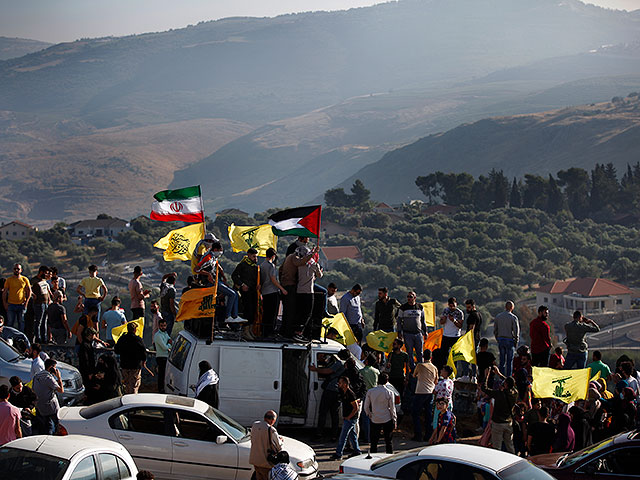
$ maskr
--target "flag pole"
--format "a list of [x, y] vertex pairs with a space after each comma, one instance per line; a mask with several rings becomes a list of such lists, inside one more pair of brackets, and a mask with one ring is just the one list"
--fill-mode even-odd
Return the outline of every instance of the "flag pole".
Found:
[[214, 337], [215, 322], [217, 307], [217, 288], [218, 284], [219, 266], [216, 258], [216, 269], [215, 280], [213, 288], [213, 298], [214, 308], [212, 320], [211, 337], [211, 343], [213, 343]]
[[[202, 217], [203, 221], [202, 220], [203, 226], [203, 231], [205, 235], [206, 233], [206, 223], [204, 207], [203, 200], [202, 191], [200, 185], [198, 185], [198, 187], [200, 191], [200, 200], [202, 213]], [[216, 272], [216, 277], [217, 275], [217, 270]]]

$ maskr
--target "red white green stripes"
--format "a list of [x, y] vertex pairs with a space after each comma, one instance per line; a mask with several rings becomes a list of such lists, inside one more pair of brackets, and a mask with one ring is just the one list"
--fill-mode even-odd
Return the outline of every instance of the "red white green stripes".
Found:
[[160, 221], [204, 222], [204, 216], [200, 185], [173, 190], [167, 190], [159, 192], [154, 195], [155, 201], [153, 203], [150, 218]]

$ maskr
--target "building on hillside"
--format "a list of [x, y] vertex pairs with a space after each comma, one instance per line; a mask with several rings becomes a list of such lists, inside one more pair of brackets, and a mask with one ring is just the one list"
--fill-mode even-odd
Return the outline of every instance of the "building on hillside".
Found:
[[68, 229], [74, 243], [86, 244], [91, 240], [97, 238], [104, 238], [111, 240], [115, 238], [122, 233], [130, 230], [131, 226], [130, 222], [116, 218], [111, 218], [107, 219], [83, 220], [69, 225]]
[[393, 214], [396, 213], [396, 209], [395, 209], [391, 206], [383, 202], [379, 202], [373, 209], [374, 212], [377, 213]]
[[0, 238], [10, 240], [18, 240], [27, 238], [29, 236], [34, 235], [38, 228], [16, 220], [5, 224], [3, 223], [0, 227]]
[[456, 206], [446, 205], [429, 205], [431, 206], [424, 205], [421, 209], [421, 214], [426, 216], [438, 214], [441, 214], [449, 216], [454, 215], [460, 208]]
[[536, 300], [538, 305], [547, 305], [551, 311], [570, 315], [576, 310], [582, 311], [584, 315], [615, 312], [631, 309], [632, 290], [625, 286], [607, 279], [597, 278], [577, 278], [562, 281], [556, 281], [552, 283], [540, 286], [536, 291]]
[[230, 209], [226, 209], [216, 212], [217, 217], [218, 216], [224, 216], [228, 215], [233, 216], [243, 216], [248, 217], [249, 215], [248, 213], [238, 209], [234, 208], [228, 208]]
[[357, 246], [353, 245], [348, 245], [346, 246], [325, 246], [320, 249], [319, 256], [319, 264], [326, 270], [330, 270], [334, 265], [337, 260], [348, 258], [360, 262], [364, 260], [361, 252]]

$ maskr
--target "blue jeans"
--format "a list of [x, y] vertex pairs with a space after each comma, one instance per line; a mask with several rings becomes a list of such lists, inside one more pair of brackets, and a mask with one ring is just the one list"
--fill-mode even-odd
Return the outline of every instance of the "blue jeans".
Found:
[[34, 319], [34, 333], [35, 341], [41, 343], [46, 343], [48, 339], [47, 332], [47, 325], [45, 319], [47, 305], [43, 303], [33, 303]]
[[355, 428], [358, 420], [357, 418], [348, 420], [343, 419], [343, 423], [341, 432], [336, 450], [336, 456], [342, 456], [347, 440], [349, 440], [353, 448], [355, 454], [361, 454]]
[[[403, 333], [406, 351], [409, 357], [409, 365], [412, 372], [416, 363], [416, 358], [418, 363], [422, 363], [423, 357], [423, 343], [424, 339], [421, 333]], [[415, 360], [414, 357], [414, 349], [415, 351]]]
[[460, 374], [460, 376], [468, 376], [477, 377], [477, 365], [473, 364], [464, 361], [456, 362], [456, 368], [459, 364], [459, 368], [457, 368]]
[[499, 337], [498, 342], [500, 360], [499, 369], [504, 376], [509, 377], [512, 375], [512, 366], [513, 358], [515, 350], [515, 341], [509, 338]]
[[218, 289], [226, 298], [226, 318], [230, 317], [235, 318], [238, 316], [238, 296], [237, 292], [226, 285], [220, 280], [218, 282]]
[[96, 322], [99, 326], [99, 322], [101, 313], [101, 302], [99, 299], [95, 298], [85, 298], [84, 301], [84, 307], [83, 314], [87, 315], [89, 307], [93, 306], [97, 306], [98, 310], [98, 313], [96, 317]]
[[[420, 442], [423, 439], [428, 440], [432, 433], [433, 397], [432, 392], [427, 394], [415, 394], [413, 401], [412, 415], [414, 431], [414, 436], [418, 438]], [[425, 427], [425, 433], [423, 438], [422, 431], [421, 416], [423, 410], [425, 417], [424, 421]]]
[[568, 352], [565, 361], [564, 370], [575, 369], [581, 369], [585, 368], [586, 363], [587, 359], [587, 352], [576, 353]]
[[162, 318], [167, 322], [167, 332], [171, 337], [172, 330], [175, 322], [175, 318], [174, 314], [170, 311], [161, 311]]
[[7, 321], [7, 325], [11, 327], [16, 328], [24, 333], [24, 317], [25, 309], [24, 305], [20, 304], [12, 304], [8, 303], [7, 314], [8, 318]]

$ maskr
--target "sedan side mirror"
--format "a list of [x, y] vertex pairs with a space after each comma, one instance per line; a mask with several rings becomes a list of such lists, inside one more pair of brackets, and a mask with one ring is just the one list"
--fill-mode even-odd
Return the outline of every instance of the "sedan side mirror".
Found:
[[216, 438], [216, 444], [223, 444], [227, 442], [228, 438], [226, 435], [218, 435]]

